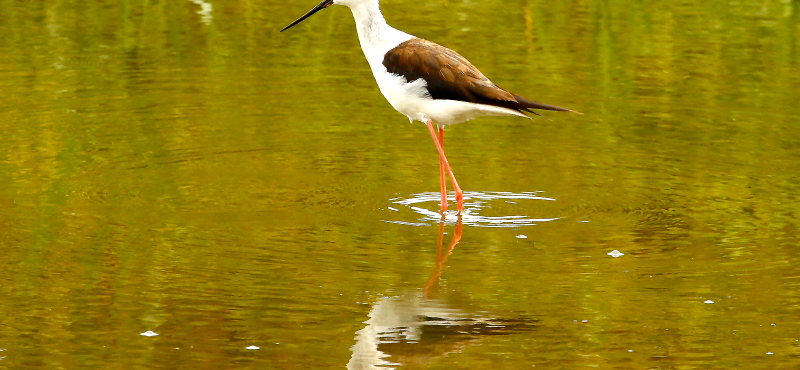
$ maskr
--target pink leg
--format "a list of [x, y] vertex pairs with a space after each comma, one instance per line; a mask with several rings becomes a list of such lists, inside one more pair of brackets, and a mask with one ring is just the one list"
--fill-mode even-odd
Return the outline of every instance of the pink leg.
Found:
[[[445, 166], [440, 156], [439, 162], [440, 176], [441, 212], [445, 212], [447, 209], [447, 198]], [[438, 130], [438, 141], [443, 150], [444, 142], [444, 126], [437, 126]]]
[[[449, 176], [454, 189], [456, 199], [458, 212], [460, 215], [463, 211], [463, 193], [458, 184], [446, 158], [443, 148], [432, 125], [432, 123], [429, 119], [426, 124], [439, 154], [440, 160], [440, 166], [443, 165], [445, 170]], [[446, 204], [442, 204], [443, 210], [446, 210]]]

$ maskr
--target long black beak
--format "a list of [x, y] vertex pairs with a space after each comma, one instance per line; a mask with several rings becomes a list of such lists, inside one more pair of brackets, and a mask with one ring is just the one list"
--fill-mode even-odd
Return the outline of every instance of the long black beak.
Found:
[[283, 28], [280, 32], [282, 32], [290, 28], [304, 20], [319, 11], [333, 4], [333, 0], [323, 0], [317, 5], [305, 14], [290, 24]]

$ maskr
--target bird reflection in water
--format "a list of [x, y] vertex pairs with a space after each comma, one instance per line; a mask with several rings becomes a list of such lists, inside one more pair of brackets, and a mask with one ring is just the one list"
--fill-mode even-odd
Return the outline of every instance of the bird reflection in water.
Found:
[[469, 344], [473, 345], [488, 336], [504, 335], [532, 331], [536, 326], [537, 320], [521, 318], [508, 319], [483, 317], [476, 313], [467, 311], [462, 303], [458, 309], [446, 298], [430, 298], [445, 267], [445, 262], [462, 238], [463, 227], [460, 221], [456, 223], [452, 237], [446, 248], [443, 248], [445, 222], [439, 222], [436, 263], [425, 286], [422, 291], [382, 298], [373, 304], [364, 328], [356, 332], [356, 343], [351, 347], [352, 355], [346, 369], [352, 370], [394, 368], [400, 366], [421, 366], [434, 359], [460, 352]]

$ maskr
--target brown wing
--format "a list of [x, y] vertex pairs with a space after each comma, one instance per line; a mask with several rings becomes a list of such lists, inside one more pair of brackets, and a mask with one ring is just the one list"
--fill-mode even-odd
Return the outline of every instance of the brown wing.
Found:
[[409, 82], [422, 78], [427, 82], [427, 88], [432, 98], [454, 100], [498, 106], [517, 110], [533, 112], [529, 109], [541, 109], [559, 111], [571, 111], [560, 107], [534, 102], [511, 93], [495, 85], [467, 60], [454, 51], [429, 41], [417, 38], [412, 38], [387, 52], [382, 63], [390, 73], [401, 75]]

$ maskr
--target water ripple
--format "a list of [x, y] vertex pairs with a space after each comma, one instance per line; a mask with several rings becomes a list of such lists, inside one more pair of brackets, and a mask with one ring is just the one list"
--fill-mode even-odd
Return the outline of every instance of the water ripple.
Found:
[[[554, 202], [556, 199], [539, 196], [540, 192], [524, 192], [520, 193], [504, 192], [464, 192], [464, 211], [460, 218], [462, 224], [471, 226], [500, 228], [507, 227], [534, 226], [538, 223], [557, 220], [562, 217], [534, 217], [524, 213], [537, 211], [539, 202]], [[453, 209], [443, 215], [439, 213], [439, 206], [440, 196], [438, 192], [424, 192], [426, 193], [413, 194], [406, 198], [401, 197], [390, 199], [391, 203], [402, 207], [386, 207], [388, 211], [397, 212], [397, 218], [405, 218], [409, 210], [423, 217], [412, 221], [383, 219], [384, 222], [415, 226], [426, 226], [444, 221], [448, 224], [454, 224], [459, 221], [459, 217]], [[453, 196], [447, 196], [453, 207], [455, 201]]]

